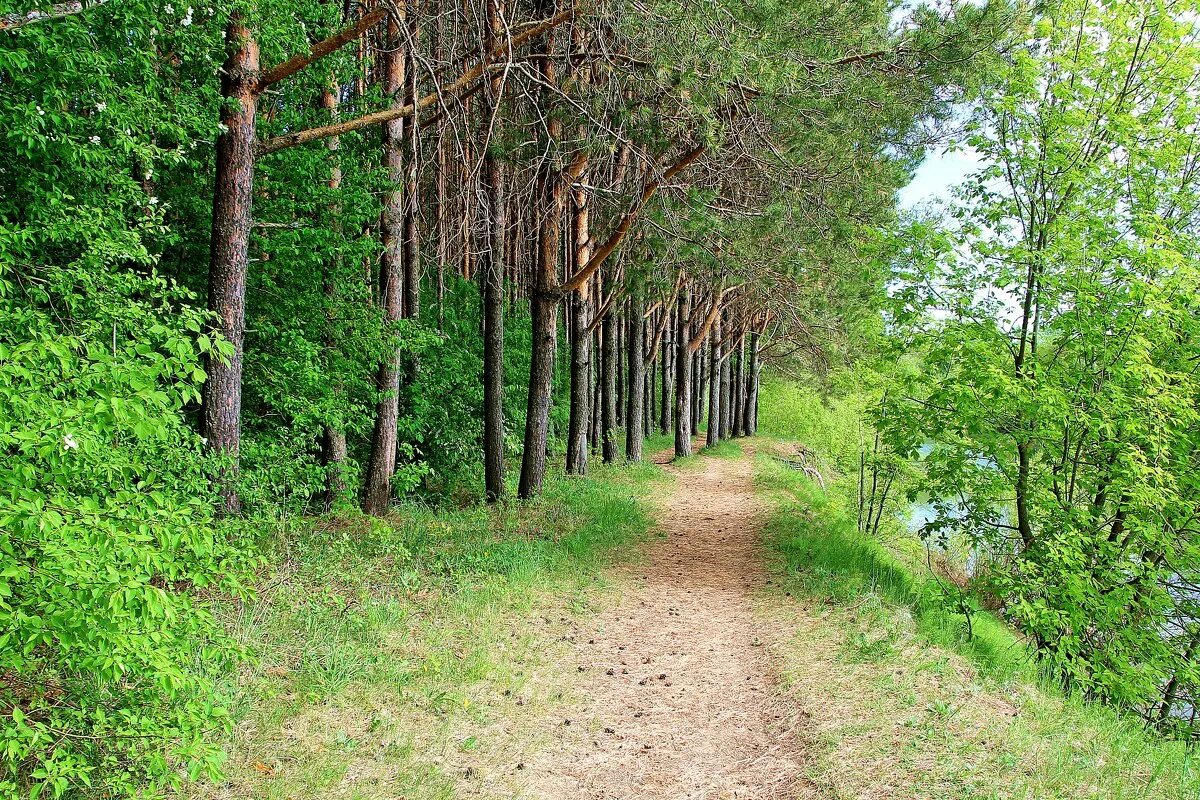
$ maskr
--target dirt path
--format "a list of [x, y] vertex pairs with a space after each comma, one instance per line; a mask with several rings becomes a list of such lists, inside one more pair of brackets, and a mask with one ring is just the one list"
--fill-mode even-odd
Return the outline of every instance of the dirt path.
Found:
[[647, 561], [616, 576], [624, 583], [622, 600], [583, 628], [575, 646], [586, 701], [556, 726], [551, 745], [528, 765], [527, 797], [560, 800], [587, 798], [611, 800], [739, 798], [800, 798], [804, 755], [795, 733], [798, 713], [793, 704], [776, 692], [776, 671], [766, 646], [772, 632], [762, 629], [753, 612], [753, 596], [767, 581], [758, 542], [763, 510], [751, 486], [751, 459], [704, 458], [703, 467], [669, 468], [677, 477], [671, 495], [662, 506], [661, 527], [667, 537], [652, 548]]

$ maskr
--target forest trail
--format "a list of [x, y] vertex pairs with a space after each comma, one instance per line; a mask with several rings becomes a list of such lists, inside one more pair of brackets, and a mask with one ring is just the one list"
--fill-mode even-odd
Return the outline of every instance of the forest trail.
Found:
[[528, 765], [527, 797], [540, 799], [581, 798], [604, 800], [787, 798], [802, 797], [804, 758], [802, 740], [796, 733], [801, 713], [777, 687], [777, 670], [767, 647], [771, 633], [754, 612], [754, 597], [768, 581], [759, 538], [765, 510], [752, 485], [750, 457], [731, 459], [703, 457], [701, 462], [666, 467], [675, 477], [669, 496], [660, 504], [659, 527], [666, 537], [653, 544], [644, 562], [622, 568], [616, 576], [623, 598], [578, 632], [572, 656], [578, 660], [583, 701], [557, 721], [551, 744]]

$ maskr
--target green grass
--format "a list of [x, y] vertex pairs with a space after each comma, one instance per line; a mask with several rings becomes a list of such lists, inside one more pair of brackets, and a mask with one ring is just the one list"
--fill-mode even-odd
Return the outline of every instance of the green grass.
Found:
[[812, 724], [820, 755], [808, 776], [831, 797], [855, 797], [887, 787], [888, 797], [935, 798], [1160, 798], [1174, 800], [1200, 797], [1200, 766], [1179, 742], [1165, 741], [1145, 732], [1136, 718], [1063, 694], [1041, 678], [1020, 638], [1000, 620], [976, 608], [970, 637], [964, 615], [956, 612], [957, 590], [948, 592], [939, 579], [856, 530], [854, 520], [799, 472], [766, 455], [756, 460], [756, 481], [778, 501], [765, 529], [766, 544], [778, 564], [780, 589], [811, 609], [784, 650], [785, 679], [820, 707]]
[[698, 452], [704, 455], [727, 459], [736, 459], [744, 456], [744, 450], [742, 446], [738, 441], [731, 439], [719, 440], [715, 445], [702, 447]]
[[769, 544], [780, 554], [789, 573], [796, 575], [805, 593], [848, 604], [866, 596], [876, 596], [888, 603], [908, 609], [918, 631], [929, 643], [957, 651], [971, 659], [982, 672], [995, 679], [1006, 680], [1022, 674], [1032, 677], [1029, 654], [1012, 630], [968, 598], [962, 598], [971, 614], [968, 632], [968, 614], [959, 612], [960, 589], [932, 575], [919, 576], [875, 539], [859, 533], [854, 521], [839, 511], [816, 486], [799, 472], [767, 456], [759, 456], [755, 480], [765, 488], [786, 490], [795, 500], [786, 511], [773, 515], [766, 529]]
[[490, 735], [490, 724], [498, 718], [520, 719], [560, 700], [564, 687], [547, 678], [551, 651], [568, 633], [574, 617], [589, 611], [602, 566], [645, 537], [652, 524], [641, 499], [663, 473], [654, 465], [595, 466], [587, 478], [549, 477], [544, 497], [534, 502], [450, 510], [404, 505], [386, 519], [326, 518], [294, 525], [267, 543], [274, 567], [262, 575], [256, 601], [224, 607], [225, 621], [254, 657], [253, 666], [224, 677], [238, 697], [235, 735], [229, 741], [228, 779], [223, 785], [194, 787], [193, 796], [231, 798], [385, 797], [448, 798], [485, 771], [510, 771], [522, 758], [511, 736]]

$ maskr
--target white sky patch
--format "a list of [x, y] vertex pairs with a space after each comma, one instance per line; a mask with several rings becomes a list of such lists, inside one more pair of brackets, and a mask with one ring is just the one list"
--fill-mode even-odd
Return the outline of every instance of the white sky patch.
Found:
[[898, 199], [901, 209], [908, 210], [930, 202], [949, 202], [953, 188], [963, 182], [969, 175], [982, 167], [984, 163], [979, 153], [971, 147], [950, 151], [935, 151], [928, 153], [915, 174], [913, 180], [899, 191]]

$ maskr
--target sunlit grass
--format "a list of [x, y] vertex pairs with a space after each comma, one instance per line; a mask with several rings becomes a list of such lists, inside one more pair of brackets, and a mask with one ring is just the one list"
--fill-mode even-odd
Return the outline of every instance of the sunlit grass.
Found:
[[780, 591], [816, 606], [797, 623], [795, 636], [784, 648], [786, 679], [823, 709], [813, 716], [821, 756], [810, 777], [833, 796], [852, 797], [885, 785], [891, 798], [1161, 798], [1175, 800], [1200, 797], [1200, 767], [1180, 742], [1165, 741], [1145, 732], [1136, 718], [1068, 696], [1043, 679], [1018, 635], [990, 613], [974, 609], [969, 636], [964, 615], [948, 607], [938, 579], [899, 559], [880, 543], [857, 531], [854, 521], [802, 474], [763, 454], [755, 462], [757, 485], [774, 493], [777, 503], [765, 530], [766, 544], [778, 562]]
[[193, 788], [194, 796], [232, 798], [362, 797], [451, 798], [460, 784], [470, 784], [483, 769], [512, 770], [521, 758], [510, 736], [489, 736], [489, 726], [497, 717], [520, 718], [559, 700], [564, 687], [547, 678], [551, 647], [563, 637], [574, 616], [588, 612], [602, 566], [643, 538], [651, 526], [641, 498], [663, 472], [653, 465], [593, 466], [588, 477], [551, 476], [542, 499], [528, 503], [509, 502], [500, 508], [437, 509], [407, 504], [382, 521], [357, 516], [299, 522], [267, 543], [274, 567], [262, 576], [256, 602], [225, 607], [226, 622], [256, 659], [242, 674], [224, 676], [239, 697], [235, 734], [227, 743], [231, 756], [226, 784]]

